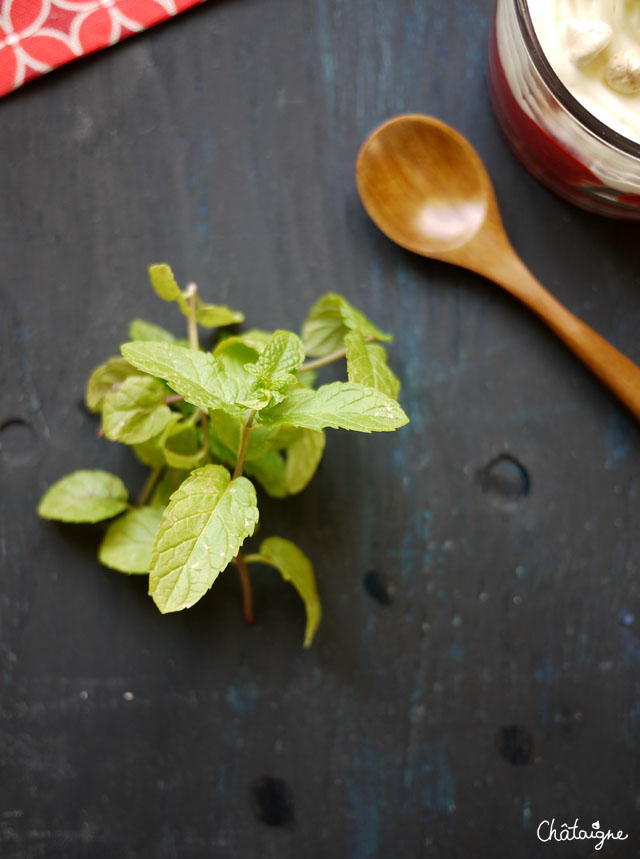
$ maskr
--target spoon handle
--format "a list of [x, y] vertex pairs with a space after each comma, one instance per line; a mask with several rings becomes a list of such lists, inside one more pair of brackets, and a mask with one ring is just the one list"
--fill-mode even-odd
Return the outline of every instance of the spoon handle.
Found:
[[493, 274], [493, 278], [539, 316], [559, 338], [610, 390], [629, 410], [640, 421], [640, 368], [566, 308], [543, 287], [515, 254], [499, 275]]

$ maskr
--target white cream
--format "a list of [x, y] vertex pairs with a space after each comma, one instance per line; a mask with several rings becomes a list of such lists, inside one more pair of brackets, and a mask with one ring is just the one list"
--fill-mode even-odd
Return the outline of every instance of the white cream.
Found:
[[529, 9], [538, 39], [549, 63], [562, 82], [576, 99], [599, 120], [626, 137], [640, 143], [640, 0], [529, 0]]

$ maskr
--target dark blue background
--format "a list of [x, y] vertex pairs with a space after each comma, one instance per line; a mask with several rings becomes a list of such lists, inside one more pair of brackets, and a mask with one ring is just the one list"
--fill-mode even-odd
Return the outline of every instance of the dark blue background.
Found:
[[[0, 853], [4, 858], [257, 857], [579, 857], [591, 855], [584, 844], [541, 845], [534, 832], [543, 818], [623, 829], [630, 837], [594, 856], [636, 856], [640, 841], [638, 764], [640, 587], [638, 583], [638, 426], [541, 324], [496, 288], [467, 272], [413, 257], [388, 243], [368, 220], [356, 196], [353, 174], [358, 145], [378, 122], [404, 110], [436, 114], [468, 135], [486, 162], [514, 245], [537, 276], [564, 302], [635, 360], [640, 359], [640, 258], [637, 228], [576, 211], [537, 185], [511, 155], [491, 115], [484, 81], [491, 0], [238, 0], [207, 4], [115, 48], [56, 72], [0, 102], [1, 445]], [[102, 467], [118, 472], [136, 494], [145, 476], [124, 447], [95, 439], [96, 423], [80, 404], [89, 369], [117, 350], [132, 316], [143, 316], [181, 333], [181, 318], [154, 298], [145, 280], [147, 264], [167, 260], [181, 280], [196, 279], [205, 298], [246, 309], [248, 325], [296, 328], [319, 293], [337, 289], [397, 337], [389, 352], [412, 424], [393, 436], [330, 432], [324, 466], [308, 490], [285, 503], [262, 500], [262, 532], [294, 538], [314, 560], [325, 616], [312, 650], [302, 651], [303, 609], [293, 589], [267, 570], [255, 574], [257, 627], [244, 627], [235, 575], [222, 575], [209, 596], [190, 611], [162, 618], [146, 595], [145, 582], [107, 571], [94, 558], [100, 531], [39, 521], [34, 509], [44, 488], [68, 470]], [[393, 599], [381, 605], [362, 584], [372, 570]]]

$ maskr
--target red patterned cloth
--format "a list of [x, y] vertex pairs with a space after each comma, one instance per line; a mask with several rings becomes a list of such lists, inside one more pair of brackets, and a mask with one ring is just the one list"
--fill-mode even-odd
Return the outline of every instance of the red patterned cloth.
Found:
[[0, 0], [0, 96], [5, 95], [30, 80], [72, 60], [101, 49], [148, 28], [197, 4], [203, 0]]

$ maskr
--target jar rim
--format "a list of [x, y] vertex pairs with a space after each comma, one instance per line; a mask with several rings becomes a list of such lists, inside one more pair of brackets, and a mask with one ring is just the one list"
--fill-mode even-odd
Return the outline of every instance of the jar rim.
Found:
[[532, 62], [553, 94], [566, 110], [572, 114], [585, 128], [607, 143], [622, 151], [640, 159], [640, 144], [616, 131], [597, 118], [576, 99], [562, 82], [547, 59], [536, 34], [530, 13], [528, 0], [514, 0], [515, 9], [520, 30]]

